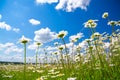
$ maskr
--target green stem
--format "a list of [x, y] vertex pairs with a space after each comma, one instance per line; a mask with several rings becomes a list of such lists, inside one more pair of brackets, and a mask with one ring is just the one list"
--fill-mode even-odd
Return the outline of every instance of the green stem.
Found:
[[67, 48], [64, 38], [62, 38], [63, 43], [64, 43], [66, 55], [68, 67], [69, 67], [69, 60], [68, 55]]
[[24, 43], [24, 80], [26, 80], [26, 43]]
[[67, 48], [64, 38], [62, 38], [63, 43], [64, 43], [66, 55], [69, 54], [67, 52]]
[[37, 59], [38, 57], [39, 45], [38, 46], [36, 53], [36, 66], [37, 68], [37, 63], [38, 63]]
[[112, 26], [112, 34], [114, 34], [114, 26]]

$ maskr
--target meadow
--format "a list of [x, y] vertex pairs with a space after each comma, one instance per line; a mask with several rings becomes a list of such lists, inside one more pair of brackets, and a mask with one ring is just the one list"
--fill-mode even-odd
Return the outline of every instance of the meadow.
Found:
[[[84, 23], [84, 25], [85, 27], [90, 29], [91, 31], [91, 37], [90, 35], [89, 39], [86, 39], [82, 42], [78, 44], [75, 43], [80, 39], [80, 36], [78, 35], [72, 37], [71, 40], [72, 46], [71, 51], [68, 47], [64, 38], [67, 34], [67, 31], [60, 31], [58, 35], [56, 36], [64, 43], [62, 44], [56, 43], [54, 44], [57, 49], [57, 51], [53, 52], [51, 56], [52, 58], [54, 60], [48, 62], [47, 59], [49, 56], [47, 56], [47, 51], [46, 54], [44, 63], [39, 63], [38, 58], [39, 48], [41, 44], [40, 42], [36, 42], [37, 47], [38, 46], [36, 50], [36, 64], [31, 64], [26, 62], [26, 45], [29, 41], [27, 38], [23, 37], [20, 40], [21, 44], [22, 42], [24, 46], [24, 64], [10, 64], [4, 65], [6, 64], [0, 64], [0, 80], [120, 80], [120, 31], [119, 29], [115, 30], [114, 27], [116, 26], [120, 26], [120, 21], [113, 21], [109, 19], [108, 14], [107, 12], [102, 15], [102, 17], [107, 20], [108, 20], [108, 24], [110, 27], [112, 32], [109, 34], [106, 32], [105, 32], [101, 34], [95, 30], [98, 20], [93, 20], [91, 19]], [[84, 43], [84, 47], [83, 45]]]

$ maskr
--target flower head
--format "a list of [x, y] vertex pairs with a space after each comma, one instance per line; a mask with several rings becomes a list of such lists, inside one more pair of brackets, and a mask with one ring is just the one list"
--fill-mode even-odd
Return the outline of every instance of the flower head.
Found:
[[61, 30], [57, 36], [59, 38], [64, 38], [68, 33], [68, 32], [63, 30], [62, 32]]
[[97, 25], [96, 21], [99, 21], [97, 20], [93, 20], [92, 19], [88, 20], [88, 21], [84, 23], [84, 26], [87, 28], [95, 28]]
[[120, 26], [120, 20], [116, 22], [116, 26]]
[[64, 46], [62, 44], [60, 47], [59, 45], [59, 50], [61, 50], [61, 52], [64, 48]]
[[102, 18], [107, 18], [108, 16], [108, 12], [104, 12], [102, 16]]
[[20, 42], [24, 44], [30, 41], [32, 41], [28, 38], [24, 37], [24, 34], [19, 40]]
[[98, 32], [96, 32], [90, 37], [94, 39], [94, 38], [98, 38], [102, 35]]
[[57, 51], [53, 52], [53, 54], [58, 55], [59, 53], [60, 52]]
[[41, 46], [42, 44], [43, 43], [37, 42], [36, 41], [36, 45]]
[[67, 80], [76, 80], [76, 77], [70, 77], [72, 78], [67, 78]]
[[80, 51], [81, 47], [78, 45], [77, 47], [76, 45], [76, 50], [79, 51]]
[[108, 25], [113, 26], [115, 26], [117, 22], [115, 21], [110, 21], [109, 20]]

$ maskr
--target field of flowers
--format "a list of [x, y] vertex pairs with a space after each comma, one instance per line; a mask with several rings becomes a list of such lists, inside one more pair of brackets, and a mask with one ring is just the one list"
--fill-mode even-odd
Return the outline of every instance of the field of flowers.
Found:
[[[58, 51], [53, 53], [51, 56], [51, 57], [56, 58], [56, 60], [48, 63], [45, 61], [44, 63], [38, 63], [38, 56], [39, 48], [41, 45], [41, 43], [40, 42], [36, 42], [37, 47], [38, 46], [36, 50], [36, 64], [30, 64], [26, 63], [26, 45], [29, 41], [29, 39], [28, 39], [23, 36], [20, 40], [20, 42], [24, 44], [24, 64], [14, 65], [16, 64], [7, 64], [9, 65], [0, 64], [0, 80], [120, 80], [120, 31], [119, 29], [117, 30], [114, 29], [115, 26], [120, 26], [120, 21], [114, 21], [110, 20], [107, 12], [105, 12], [101, 17], [107, 20], [108, 20], [108, 25], [112, 27], [111, 28], [112, 34], [104, 33], [100, 34], [99, 32], [96, 32], [95, 28], [96, 28], [98, 20], [93, 20], [91, 19], [84, 23], [84, 25], [85, 27], [90, 29], [92, 35], [88, 38], [90, 39], [85, 39], [83, 42], [76, 45], [75, 43], [80, 39], [80, 36], [79, 35], [71, 37], [72, 49], [70, 51], [66, 44], [66, 42], [64, 38], [67, 34], [67, 31], [60, 31], [57, 37], [62, 40], [63, 44], [60, 44], [56, 42], [54, 45], [57, 47]], [[86, 44], [83, 46], [85, 47], [81, 47], [82, 43]], [[47, 61], [47, 51], [46, 53], [46, 59]]]

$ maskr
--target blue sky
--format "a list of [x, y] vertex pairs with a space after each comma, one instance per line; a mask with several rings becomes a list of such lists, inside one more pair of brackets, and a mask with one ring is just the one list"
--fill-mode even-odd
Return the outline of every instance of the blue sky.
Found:
[[[0, 61], [4, 61], [8, 60], [9, 61], [14, 57], [13, 61], [17, 59], [18, 58], [21, 62], [23, 58], [23, 49], [22, 45], [17, 41], [22, 37], [23, 34], [26, 37], [31, 39], [32, 41], [28, 44], [31, 45], [32, 45], [34, 41], [35, 36], [39, 36], [40, 41], [43, 41], [43, 47], [49, 46], [53, 46], [53, 43], [60, 40], [54, 38], [53, 36], [62, 30], [68, 31], [68, 35], [65, 38], [66, 42], [69, 43], [69, 38], [71, 35], [75, 35], [80, 32], [84, 34], [84, 37], [78, 42], [80, 42], [86, 38], [88, 38], [91, 34], [89, 30], [90, 29], [84, 28], [84, 27], [83, 23], [90, 19], [98, 19], [99, 21], [97, 22], [98, 24], [95, 30], [101, 33], [106, 32], [111, 33], [111, 27], [107, 25], [107, 20], [103, 19], [102, 20], [102, 15], [104, 12], [108, 12], [109, 14], [109, 18], [112, 20], [119, 20], [120, 18], [120, 1], [118, 0], [23, 0], [0, 0], [0, 35], [1, 33], [0, 40]], [[34, 55], [34, 53], [35, 51], [28, 48], [28, 52], [27, 57], [35, 56]], [[71, 3], [76, 4], [74, 5], [70, 5]], [[119, 29], [119, 26], [117, 26], [116, 29]], [[11, 49], [8, 45], [12, 46]], [[34, 33], [37, 31], [37, 34]], [[4, 27], [4, 28], [2, 27], [3, 25]]]

